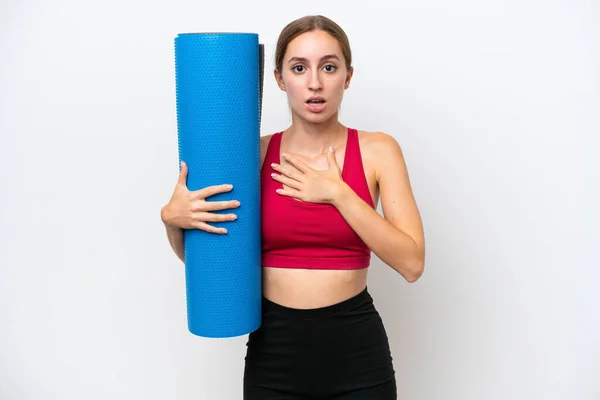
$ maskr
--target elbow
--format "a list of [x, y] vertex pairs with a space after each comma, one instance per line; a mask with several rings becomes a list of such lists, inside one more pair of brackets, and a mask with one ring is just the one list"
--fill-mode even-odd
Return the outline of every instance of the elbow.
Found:
[[413, 283], [417, 281], [422, 275], [424, 271], [424, 264], [423, 260], [419, 260], [421, 261], [416, 262], [409, 268], [407, 273], [404, 276], [404, 277], [408, 283]]

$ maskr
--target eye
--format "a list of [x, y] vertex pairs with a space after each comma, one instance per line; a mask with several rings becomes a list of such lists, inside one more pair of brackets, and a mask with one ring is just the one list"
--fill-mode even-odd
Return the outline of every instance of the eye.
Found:
[[337, 67], [336, 66], [332, 64], [329, 64], [325, 66], [325, 68], [329, 67], [331, 68], [326, 70], [329, 72], [332, 72], [336, 70]]
[[303, 66], [301, 65], [296, 65], [293, 67], [291, 68], [296, 72], [303, 72], [301, 71], [300, 71], [296, 68], [303, 68]]

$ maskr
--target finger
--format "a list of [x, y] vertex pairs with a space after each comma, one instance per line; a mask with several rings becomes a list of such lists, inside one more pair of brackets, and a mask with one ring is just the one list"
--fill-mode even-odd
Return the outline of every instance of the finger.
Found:
[[192, 193], [192, 198], [199, 199], [205, 199], [208, 197], [221, 193], [228, 192], [232, 190], [232, 186], [227, 184], [219, 185], [210, 186], [197, 190]]
[[303, 161], [287, 153], [283, 153], [282, 155], [284, 159], [294, 166], [296, 168], [303, 173], [305, 173], [312, 169]]
[[284, 175], [289, 178], [299, 182], [302, 182], [302, 178], [304, 174], [297, 170], [277, 164], [275, 164], [274, 166], [273, 164], [273, 169], [277, 171], [282, 175]]
[[301, 189], [301, 182], [297, 181], [298, 180], [291, 179], [283, 175], [272, 173], [271, 176], [277, 181], [281, 182], [287, 186], [288, 186], [294, 189], [299, 190]]
[[280, 189], [276, 189], [276, 191], [278, 194], [286, 196], [291, 197], [302, 200], [299, 196], [299, 192], [296, 190], [287, 189], [283, 189], [279, 188]]
[[192, 211], [215, 211], [227, 209], [236, 208], [240, 206], [240, 202], [236, 200], [222, 201], [207, 201], [201, 200], [196, 202], [192, 206]]
[[211, 233], [222, 234], [226, 234], [227, 230], [224, 228], [218, 228], [208, 224], [204, 222], [198, 222], [194, 224], [194, 228], [202, 230]]
[[186, 185], [188, 171], [187, 164], [183, 161], [181, 161], [181, 166], [178, 179], [178, 183], [185, 185]]
[[237, 214], [222, 214], [206, 212], [200, 212], [193, 218], [202, 222], [224, 222], [233, 221], [237, 219]]

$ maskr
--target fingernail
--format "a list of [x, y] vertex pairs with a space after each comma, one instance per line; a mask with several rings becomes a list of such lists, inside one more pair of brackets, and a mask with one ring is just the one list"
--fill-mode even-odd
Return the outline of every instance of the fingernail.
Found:
[[330, 146], [329, 148], [329, 152], [333, 152], [333, 146]]
[[232, 189], [233, 187], [233, 185], [229, 184], [227, 186], [228, 189]]

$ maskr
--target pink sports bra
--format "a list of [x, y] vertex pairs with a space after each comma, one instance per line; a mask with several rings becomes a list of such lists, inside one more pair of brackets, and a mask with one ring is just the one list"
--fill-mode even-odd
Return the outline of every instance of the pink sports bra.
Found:
[[[370, 265], [371, 250], [353, 230], [333, 205], [304, 202], [276, 193], [276, 189], [281, 188], [282, 184], [271, 177], [271, 173], [276, 172], [271, 166], [272, 163], [280, 164], [280, 145], [283, 132], [278, 132], [273, 135], [269, 143], [261, 171], [262, 255], [262, 266], [269, 267], [313, 269], [338, 269], [347, 270], [365, 268]], [[349, 127], [342, 174], [342, 179], [368, 204], [374, 209], [374, 205], [368, 186], [363, 167], [357, 130]]]

